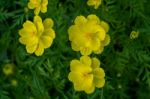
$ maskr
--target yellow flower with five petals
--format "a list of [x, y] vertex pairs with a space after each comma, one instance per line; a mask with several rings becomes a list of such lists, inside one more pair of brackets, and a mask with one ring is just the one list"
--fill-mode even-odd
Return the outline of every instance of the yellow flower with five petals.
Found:
[[34, 11], [35, 15], [37, 15], [41, 12], [40, 11], [43, 13], [46, 13], [47, 11], [48, 0], [29, 0], [28, 7], [30, 9], [36, 9]]
[[77, 16], [74, 22], [75, 24], [71, 26], [70, 27], [68, 30], [69, 35], [69, 39], [71, 42], [72, 49], [75, 51], [80, 51], [82, 55], [89, 55], [93, 52], [99, 54], [103, 51], [104, 46], [108, 45], [110, 41], [110, 36], [107, 34], [106, 34], [109, 30], [109, 26], [106, 22], [102, 21], [100, 21], [100, 20], [96, 15], [90, 14], [92, 15], [88, 15], [86, 19], [84, 16]]
[[71, 61], [70, 68], [71, 72], [69, 73], [68, 77], [71, 82], [73, 82], [74, 88], [77, 91], [84, 91], [89, 94], [93, 92], [94, 92], [95, 88], [95, 87], [100, 88], [102, 88], [104, 86], [105, 82], [105, 73], [103, 69], [99, 67], [100, 65], [100, 61], [96, 58], [91, 58], [88, 56], [83, 56], [79, 59], [81, 60], [76, 60], [76, 59]]
[[19, 30], [19, 34], [21, 37], [19, 39], [20, 43], [26, 45], [26, 48], [27, 52], [31, 54], [31, 53], [35, 53], [35, 55], [40, 56], [43, 54], [44, 50], [45, 49], [50, 47], [52, 43], [54, 38], [55, 38], [55, 31], [52, 29], [53, 25], [53, 20], [50, 18], [46, 18], [42, 23], [42, 20], [40, 16], [35, 16], [33, 22], [28, 20], [23, 24], [23, 28]]

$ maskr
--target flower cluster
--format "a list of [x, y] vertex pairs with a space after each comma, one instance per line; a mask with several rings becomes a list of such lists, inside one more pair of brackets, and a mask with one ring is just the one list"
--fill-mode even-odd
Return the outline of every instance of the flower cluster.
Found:
[[74, 89], [77, 91], [84, 91], [89, 94], [95, 91], [95, 87], [100, 88], [104, 86], [105, 82], [105, 73], [103, 69], [99, 67], [100, 65], [100, 61], [96, 58], [91, 58], [87, 55], [90, 55], [93, 51], [95, 54], [99, 54], [103, 52], [104, 46], [108, 45], [110, 42], [110, 37], [107, 33], [109, 30], [109, 26], [106, 22], [102, 21], [95, 15], [91, 14], [92, 15], [88, 15], [86, 19], [84, 16], [78, 16], [75, 20], [74, 22], [75, 24], [71, 26], [68, 30], [69, 35], [69, 39], [71, 42], [72, 49], [75, 51], [80, 51], [80, 53], [84, 56], [81, 56], [80, 60], [72, 60], [70, 66], [70, 71], [71, 71], [68, 76], [69, 80], [74, 83]]
[[35, 13], [36, 17], [35, 15], [34, 18], [33, 22], [29, 20], [25, 20], [27, 21], [23, 24], [23, 28], [19, 30], [20, 39], [19, 37], [19, 39], [20, 43], [26, 45], [26, 49], [28, 53], [33, 54], [31, 53], [35, 53], [35, 55], [40, 56], [44, 53], [44, 49], [48, 48], [50, 47], [52, 43], [54, 38], [55, 38], [55, 32], [52, 28], [54, 23], [52, 19], [50, 18], [46, 18], [42, 23], [42, 18], [39, 16], [38, 15], [40, 11], [44, 13], [48, 11], [47, 10], [48, 0], [30, 0], [28, 4], [28, 7], [31, 9], [35, 9], [34, 13]]
[[100, 6], [102, 2], [102, 0], [88, 0], [87, 3], [88, 6], [94, 6], [94, 9], [98, 9], [99, 5]]
[[68, 31], [69, 35], [69, 39], [71, 42], [72, 49], [75, 51], [80, 51], [82, 55], [89, 55], [93, 52], [97, 54], [99, 54], [103, 51], [104, 47], [105, 46], [109, 44], [110, 40], [110, 38], [108, 34], [107, 33], [109, 29], [109, 25], [105, 22], [104, 21], [100, 21], [100, 20], [96, 15], [90, 14], [92, 15], [88, 15], [86, 19], [84, 16], [77, 16], [74, 22], [75, 24], [70, 27]]
[[[108, 45], [110, 42], [110, 37], [107, 33], [109, 30], [109, 26], [106, 22], [99, 19], [96, 15], [92, 14], [91, 14], [86, 17], [82, 16], [77, 16], [74, 22], [74, 25], [70, 26], [68, 30], [69, 35], [69, 39], [71, 42], [71, 46], [74, 51], [80, 51], [81, 55], [80, 60], [75, 59], [71, 61], [70, 67], [70, 71], [71, 71], [68, 76], [69, 80], [73, 83], [75, 91], [84, 91], [89, 94], [93, 92], [94, 92], [95, 88], [101, 88], [104, 86], [105, 82], [105, 74], [104, 70], [100, 67], [100, 61], [96, 58], [90, 58], [90, 56], [87, 56], [93, 53], [97, 54], [101, 54], [104, 49], [104, 47]], [[48, 0], [29, 0], [28, 4], [28, 8], [30, 9], [34, 9], [35, 16], [34, 17], [33, 21], [27, 20], [23, 23], [23, 28], [19, 30], [19, 34], [20, 36], [19, 40], [22, 45], [23, 43], [26, 47], [27, 52], [31, 54], [33, 53], [37, 56], [41, 56], [44, 52], [45, 49], [50, 47], [52, 44], [53, 40], [55, 37], [55, 32], [52, 27], [53, 27], [53, 20], [50, 18], [46, 18], [43, 22], [42, 19], [39, 15], [40, 11], [43, 13], [47, 12], [47, 10]], [[97, 9], [101, 3], [101, 0], [88, 0], [87, 4], [90, 6], [94, 6], [95, 9]], [[3, 70], [6, 75], [12, 74], [12, 71], [8, 69], [9, 70], [5, 69]], [[12, 85], [16, 86], [17, 82], [16, 81], [12, 81]]]
[[70, 81], [74, 83], [74, 89], [78, 91], [84, 91], [89, 94], [90, 93], [92, 93], [95, 89], [95, 87], [99, 88], [103, 87], [105, 83], [105, 78], [104, 80], [105, 74], [103, 69], [99, 67], [100, 65], [100, 61], [96, 58], [91, 58], [87, 56], [83, 56], [79, 59], [81, 60], [76, 60], [76, 59], [71, 61], [71, 65], [70, 65], [71, 67], [70, 68], [71, 72], [70, 72], [68, 77]]

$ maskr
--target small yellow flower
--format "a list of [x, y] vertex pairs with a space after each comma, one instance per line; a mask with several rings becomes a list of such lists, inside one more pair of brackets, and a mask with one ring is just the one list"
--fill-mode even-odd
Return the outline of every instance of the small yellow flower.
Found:
[[15, 65], [10, 63], [9, 63], [5, 65], [4, 64], [3, 70], [3, 72], [6, 76], [11, 75], [15, 72], [14, 71]]
[[35, 55], [40, 56], [43, 54], [44, 50], [45, 49], [50, 47], [52, 43], [54, 38], [55, 38], [55, 33], [53, 29], [52, 30], [53, 24], [53, 23], [52, 19], [48, 18], [43, 21], [45, 22], [42, 22], [42, 20], [39, 16], [35, 16], [34, 19], [34, 21], [32, 22], [28, 20], [23, 24], [23, 28], [19, 31], [19, 35], [21, 36], [19, 39], [20, 43], [26, 45], [26, 49], [28, 53], [33, 54], [31, 53], [35, 53]]
[[109, 26], [106, 22], [102, 21], [100, 21], [98, 17], [95, 15], [91, 15], [93, 14], [89, 15], [88, 15], [86, 19], [84, 16], [77, 16], [77, 17], [74, 22], [75, 24], [71, 26], [70, 27], [68, 30], [69, 35], [69, 39], [71, 42], [72, 49], [75, 51], [80, 51], [82, 55], [89, 55], [93, 52], [99, 54], [103, 51], [104, 46], [108, 45], [110, 41], [110, 36], [107, 34], [106, 34], [109, 30]]
[[18, 83], [16, 79], [12, 79], [11, 81], [11, 85], [15, 87], [19, 84]]
[[77, 91], [84, 91], [89, 94], [93, 92], [94, 92], [95, 88], [95, 87], [100, 88], [102, 88], [104, 86], [105, 82], [105, 74], [103, 69], [99, 67], [100, 65], [100, 61], [96, 58], [91, 58], [88, 56], [83, 56], [79, 59], [81, 60], [76, 60], [76, 59], [71, 61], [70, 68], [71, 72], [69, 73], [68, 77], [71, 82], [73, 82], [74, 86], [74, 89]]
[[134, 39], [138, 38], [139, 34], [139, 32], [137, 31], [132, 31], [130, 34], [130, 39]]
[[103, 0], [88, 0], [87, 3], [88, 6], [94, 6], [95, 10], [96, 9], [101, 5], [102, 1]]
[[47, 11], [48, 0], [29, 0], [28, 7], [30, 9], [36, 9], [34, 11], [35, 15], [38, 15], [41, 10], [42, 13], [46, 13]]

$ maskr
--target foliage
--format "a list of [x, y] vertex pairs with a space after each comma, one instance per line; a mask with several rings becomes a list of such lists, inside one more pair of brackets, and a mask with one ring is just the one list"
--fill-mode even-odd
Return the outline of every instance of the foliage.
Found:
[[[28, 0], [0, 0], [0, 57], [0, 86], [0, 99], [150, 99], [150, 33], [150, 5], [149, 7], [150, 0], [103, 0], [101, 6], [97, 10], [87, 5], [87, 0], [49, 0], [48, 8], [48, 12], [45, 14], [40, 14], [43, 19], [48, 18], [52, 18], [54, 21], [54, 29], [56, 33], [56, 37], [51, 47], [45, 50], [42, 56], [38, 57], [33, 54], [31, 55], [26, 52], [25, 47], [18, 42], [19, 36], [18, 31], [22, 26], [23, 22], [27, 19], [32, 20], [33, 16], [33, 10], [28, 10], [27, 7]], [[110, 44], [106, 47], [103, 53], [99, 55], [91, 55], [95, 56], [101, 60], [101, 67], [105, 70], [106, 78], [106, 83], [103, 89], [98, 89], [92, 94], [88, 95], [83, 92], [77, 92], [75, 91], [71, 82], [69, 82], [68, 77], [70, 61], [75, 58], [79, 58], [81, 53], [77, 53], [72, 50], [68, 37], [68, 28], [73, 22], [76, 16], [81, 15], [86, 16], [90, 14], [95, 14], [105, 21], [108, 22], [110, 26], [110, 30], [108, 34], [110, 34], [111, 40]], [[11, 63], [15, 64], [15, 72], [13, 75], [9, 76], [4, 75], [3, 68], [7, 63]], [[133, 31], [139, 31], [139, 36], [135, 39], [130, 39], [130, 33]], [[14, 78], [18, 82], [17, 86], [12, 86], [11, 82]]]

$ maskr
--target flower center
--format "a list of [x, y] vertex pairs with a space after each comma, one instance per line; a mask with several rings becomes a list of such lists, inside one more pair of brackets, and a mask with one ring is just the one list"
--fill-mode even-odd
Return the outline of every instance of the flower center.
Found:
[[32, 38], [33, 37], [36, 36], [36, 32], [34, 31], [32, 32], [31, 33]]
[[98, 0], [92, 0], [94, 1], [95, 4], [96, 2], [97, 4]]
[[91, 40], [93, 37], [92, 33], [86, 33], [85, 36], [88, 40]]
[[37, 7], [41, 4], [42, 0], [34, 0], [33, 2], [35, 6], [36, 7]]
[[90, 76], [92, 73], [90, 72], [88, 73], [84, 73], [83, 75], [85, 78]]
[[85, 36], [88, 40], [92, 40], [96, 38], [97, 34], [97, 32], [95, 33], [86, 33]]

